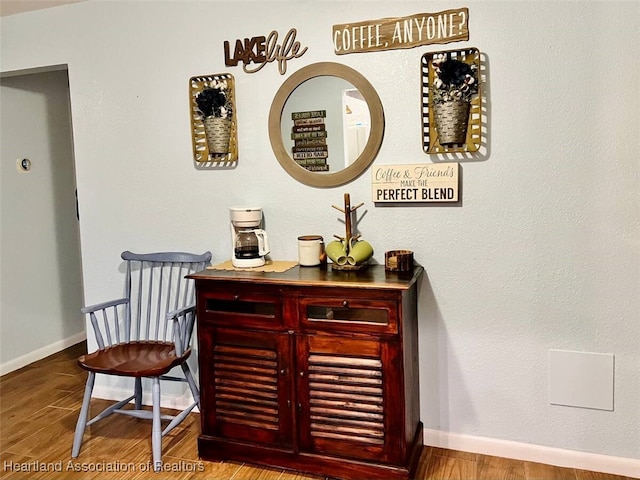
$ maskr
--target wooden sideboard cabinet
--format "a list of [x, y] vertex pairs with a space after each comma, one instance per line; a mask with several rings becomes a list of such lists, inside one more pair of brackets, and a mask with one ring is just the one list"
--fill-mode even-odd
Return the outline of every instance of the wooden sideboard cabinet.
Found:
[[344, 479], [409, 479], [415, 474], [423, 443], [419, 407], [417, 311], [417, 283], [424, 270], [417, 265], [412, 275], [404, 276], [385, 272], [384, 267], [376, 265], [359, 272], [332, 271], [331, 267], [295, 267], [283, 273], [207, 270], [194, 274], [197, 296], [197, 325], [201, 402], [201, 433], [198, 439], [199, 456], [207, 460], [231, 460]]

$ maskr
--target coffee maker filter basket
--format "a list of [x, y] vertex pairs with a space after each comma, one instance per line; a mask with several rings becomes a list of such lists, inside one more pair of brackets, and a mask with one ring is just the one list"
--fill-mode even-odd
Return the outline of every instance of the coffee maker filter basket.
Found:
[[242, 206], [237, 207], [230, 207], [230, 218], [233, 225], [239, 228], [256, 228], [260, 226], [262, 221], [262, 210], [260, 207]]

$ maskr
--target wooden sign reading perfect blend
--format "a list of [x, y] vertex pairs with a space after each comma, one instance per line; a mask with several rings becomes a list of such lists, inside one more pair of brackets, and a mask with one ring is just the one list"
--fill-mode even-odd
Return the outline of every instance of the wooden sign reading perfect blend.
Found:
[[439, 164], [409, 165], [389, 165], [375, 166], [372, 171], [372, 200], [377, 203], [384, 202], [458, 202], [459, 178], [458, 171], [460, 166], [456, 163], [441, 163]]
[[417, 14], [407, 17], [388, 18], [384, 19], [347, 24], [333, 25], [333, 32], [334, 52], [339, 55], [353, 53], [358, 53], [397, 49], [403, 49], [432, 44], [442, 44], [469, 39], [468, 22], [468, 8], [462, 8], [434, 13]]

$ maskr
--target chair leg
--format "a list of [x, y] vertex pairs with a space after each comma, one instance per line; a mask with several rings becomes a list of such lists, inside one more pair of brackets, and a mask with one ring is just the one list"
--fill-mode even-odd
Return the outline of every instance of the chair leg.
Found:
[[141, 377], [136, 377], [135, 380], [134, 390], [135, 400], [135, 408], [136, 410], [140, 410], [142, 406], [142, 381]]
[[181, 365], [183, 372], [193, 396], [194, 401], [200, 409], [200, 399], [199, 390], [197, 385], [187, 363], [183, 362]]
[[72, 458], [78, 457], [80, 450], [87, 421], [89, 410], [90, 401], [95, 380], [95, 372], [89, 372], [86, 384], [84, 396], [82, 405], [77, 422], [72, 449]]
[[154, 469], [157, 472], [161, 470], [162, 466], [162, 434], [160, 408], [160, 381], [159, 377], [152, 377], [152, 407], [153, 411], [152, 422], [152, 445]]

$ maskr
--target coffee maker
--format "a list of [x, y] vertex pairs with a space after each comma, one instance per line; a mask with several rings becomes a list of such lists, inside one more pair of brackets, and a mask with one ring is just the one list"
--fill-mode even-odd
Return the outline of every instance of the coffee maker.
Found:
[[230, 207], [231, 235], [233, 249], [232, 258], [232, 265], [239, 268], [259, 267], [265, 265], [265, 257], [269, 252], [269, 247], [268, 238], [266, 232], [261, 228], [263, 220], [262, 211], [261, 207], [241, 207]]

